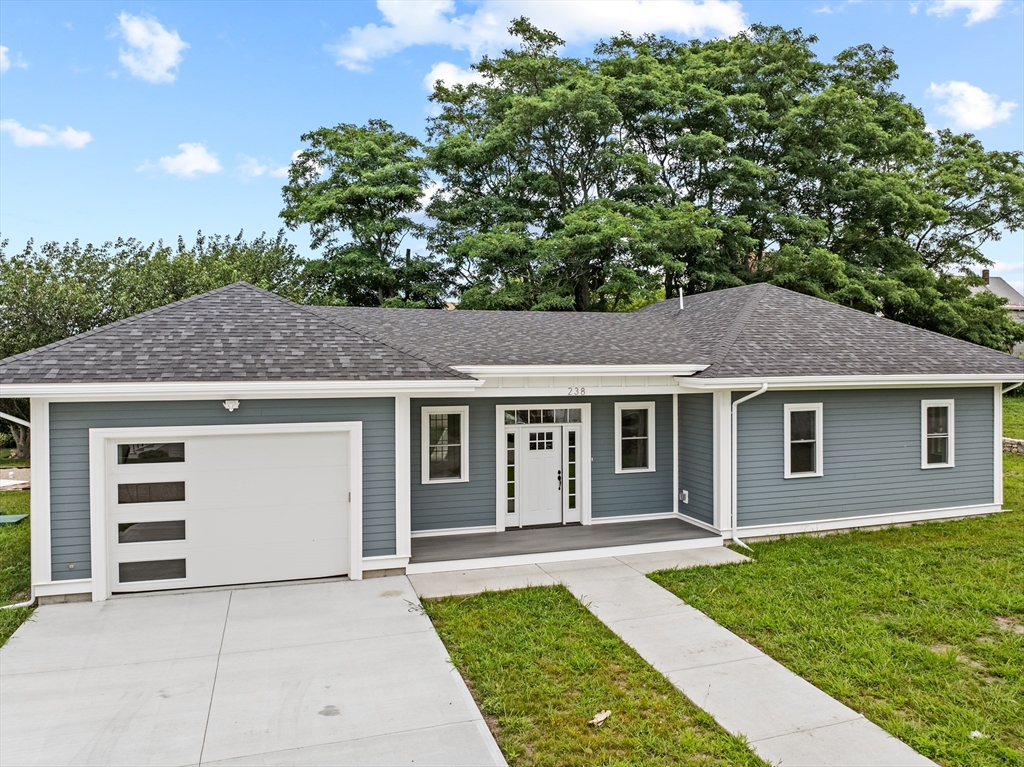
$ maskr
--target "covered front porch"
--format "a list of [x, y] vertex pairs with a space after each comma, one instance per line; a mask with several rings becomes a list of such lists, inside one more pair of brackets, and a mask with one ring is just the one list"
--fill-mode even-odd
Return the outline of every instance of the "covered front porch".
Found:
[[723, 536], [676, 518], [584, 525], [574, 524], [516, 529], [494, 532], [434, 536], [413, 538], [411, 557], [407, 570], [409, 574], [439, 572], [576, 559], [584, 559], [642, 553], [716, 547], [723, 546]]

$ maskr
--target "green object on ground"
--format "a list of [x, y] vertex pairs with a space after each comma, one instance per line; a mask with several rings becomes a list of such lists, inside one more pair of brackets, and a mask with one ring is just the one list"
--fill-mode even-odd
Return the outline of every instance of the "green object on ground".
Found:
[[1017, 510], [987, 517], [872, 532], [858, 532], [817, 538], [806, 536], [752, 545], [754, 562], [744, 565], [652, 573], [654, 580], [825, 691], [945, 767], [1024, 766], [1024, 456], [1004, 456], [1005, 507]]
[[0, 525], [8, 525], [15, 524], [28, 517], [25, 515], [0, 514]]
[[[25, 601], [30, 597], [30, 524], [5, 524], [0, 527], [0, 606]], [[32, 607], [0, 610], [0, 645], [4, 644], [10, 636], [34, 612]], [[30, 491], [7, 491], [0, 493], [0, 515], [27, 515], [30, 507]]]
[[[425, 608], [481, 708], [510, 765], [748, 765], [763, 764], [741, 740], [728, 734], [585, 608], [563, 587], [543, 587], [424, 601]], [[587, 723], [604, 710], [611, 712], [601, 725]]]

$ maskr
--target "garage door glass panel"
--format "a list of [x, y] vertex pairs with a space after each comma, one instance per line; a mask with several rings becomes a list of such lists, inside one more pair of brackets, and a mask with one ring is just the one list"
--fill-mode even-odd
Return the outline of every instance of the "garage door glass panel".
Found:
[[170, 560], [157, 560], [134, 562], [123, 562], [119, 564], [119, 581], [123, 583], [178, 579], [186, 579], [186, 559], [172, 559]]
[[185, 520], [180, 520], [168, 521], [125, 523], [118, 524], [118, 543], [134, 543], [162, 541], [185, 540]]
[[175, 482], [124, 483], [118, 485], [118, 504], [185, 501], [185, 482]]
[[162, 443], [120, 444], [117, 446], [118, 464], [124, 464], [179, 463], [185, 460], [184, 442], [179, 442], [173, 443]]

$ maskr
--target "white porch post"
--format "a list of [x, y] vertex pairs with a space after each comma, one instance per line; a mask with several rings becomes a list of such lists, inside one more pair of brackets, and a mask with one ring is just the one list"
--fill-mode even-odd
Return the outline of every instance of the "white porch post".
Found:
[[407, 395], [397, 395], [395, 399], [395, 442], [396, 490], [396, 549], [395, 553], [397, 557], [411, 557], [411, 397]]
[[713, 396], [714, 466], [714, 526], [724, 535], [732, 535], [731, 522], [732, 494], [732, 450], [731, 391], [714, 391]]
[[32, 588], [31, 598], [36, 598], [36, 584], [51, 582], [51, 540], [49, 446], [49, 401], [32, 397], [30, 401], [30, 420], [32, 424], [30, 434], [31, 495], [30, 503], [31, 561], [30, 568]]
[[673, 410], [673, 502], [672, 507], [675, 514], [679, 514], [679, 409], [678, 394], [672, 394]]

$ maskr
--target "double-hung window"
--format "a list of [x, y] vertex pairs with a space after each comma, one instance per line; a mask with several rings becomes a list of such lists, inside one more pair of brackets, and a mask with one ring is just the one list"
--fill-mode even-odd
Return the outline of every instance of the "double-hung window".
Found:
[[469, 454], [468, 426], [469, 412], [468, 406], [457, 407], [422, 407], [422, 425], [421, 429], [422, 451], [421, 484], [464, 482], [469, 480], [468, 464]]
[[637, 402], [633, 403], [615, 403], [616, 473], [647, 472], [655, 471], [654, 431], [655, 427], [655, 402]]
[[954, 467], [954, 400], [923, 400], [921, 413], [922, 427], [922, 469]]
[[785, 404], [784, 409], [784, 437], [785, 443], [784, 478], [814, 477], [823, 476], [823, 427], [822, 422], [823, 406], [821, 402], [809, 404]]

